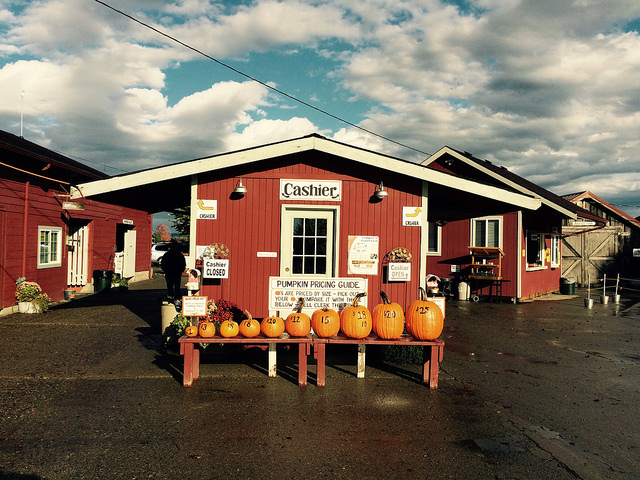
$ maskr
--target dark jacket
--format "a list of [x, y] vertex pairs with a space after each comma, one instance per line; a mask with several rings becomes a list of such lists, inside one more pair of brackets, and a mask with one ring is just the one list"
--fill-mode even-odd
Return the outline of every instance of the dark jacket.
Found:
[[161, 269], [162, 269], [166, 276], [180, 276], [185, 271], [186, 265], [185, 257], [180, 251], [177, 245], [172, 245], [167, 252], [161, 257], [160, 262]]

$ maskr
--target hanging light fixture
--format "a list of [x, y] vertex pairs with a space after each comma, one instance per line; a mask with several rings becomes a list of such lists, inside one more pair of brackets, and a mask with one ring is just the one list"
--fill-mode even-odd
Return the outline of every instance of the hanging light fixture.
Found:
[[380, 200], [384, 200], [383, 199], [388, 196], [388, 192], [384, 189], [383, 182], [381, 181], [375, 193], [376, 198]]
[[240, 196], [244, 196], [245, 195], [247, 191], [246, 187], [242, 184], [242, 180], [240, 179], [239, 179], [235, 188], [233, 192], [233, 194]]

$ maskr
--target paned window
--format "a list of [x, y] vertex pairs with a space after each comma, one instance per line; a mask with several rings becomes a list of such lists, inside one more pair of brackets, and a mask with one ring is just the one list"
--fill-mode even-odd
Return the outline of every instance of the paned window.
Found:
[[556, 268], [560, 266], [560, 262], [561, 258], [560, 253], [560, 235], [552, 235], [551, 238], [551, 267]]
[[477, 247], [501, 247], [501, 218], [484, 218], [480, 219], [472, 219], [472, 246]]
[[55, 227], [39, 226], [38, 229], [39, 242], [38, 247], [38, 268], [48, 268], [61, 266], [61, 247], [62, 227]]
[[526, 250], [527, 268], [531, 268], [544, 267], [545, 263], [545, 238], [544, 234], [538, 233], [531, 233], [527, 232]]
[[441, 253], [440, 250], [441, 227], [440, 227], [433, 222], [428, 222], [428, 245], [427, 252], [430, 254], [436, 255]]
[[295, 217], [293, 220], [293, 247], [292, 270], [294, 274], [313, 274], [322, 275], [327, 272], [327, 218], [307, 218]]

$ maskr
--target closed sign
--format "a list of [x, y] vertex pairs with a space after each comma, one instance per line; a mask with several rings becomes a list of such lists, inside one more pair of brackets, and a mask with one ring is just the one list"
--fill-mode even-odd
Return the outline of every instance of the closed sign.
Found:
[[203, 278], [228, 278], [229, 264], [229, 259], [209, 259], [205, 258], [203, 261]]

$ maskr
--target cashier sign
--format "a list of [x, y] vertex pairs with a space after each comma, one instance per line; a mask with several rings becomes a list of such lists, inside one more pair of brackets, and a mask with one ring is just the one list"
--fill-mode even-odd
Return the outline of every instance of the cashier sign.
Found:
[[229, 268], [229, 259], [215, 259], [203, 258], [203, 278], [220, 278], [224, 279], [228, 278]]

